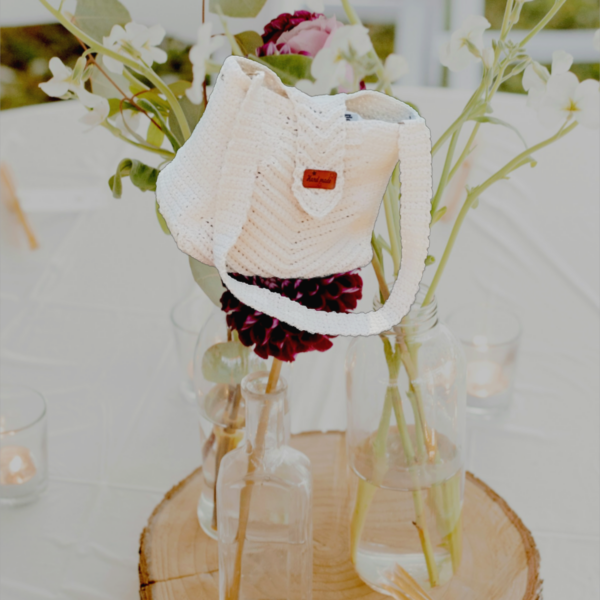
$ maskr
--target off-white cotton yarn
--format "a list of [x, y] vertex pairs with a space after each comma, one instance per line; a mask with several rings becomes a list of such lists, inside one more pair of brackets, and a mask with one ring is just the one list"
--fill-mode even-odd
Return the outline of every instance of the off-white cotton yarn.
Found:
[[[270, 69], [246, 59], [232, 56], [225, 61], [204, 115], [190, 138], [158, 178], [157, 197], [161, 211], [180, 249], [199, 261], [216, 265], [227, 288], [244, 303], [306, 331], [335, 335], [367, 335], [381, 332], [398, 323], [411, 307], [422, 275], [428, 246], [431, 190], [431, 160], [429, 132], [418, 113], [398, 100], [373, 91], [312, 97], [284, 85]], [[387, 303], [377, 312], [352, 314], [325, 313], [312, 310], [272, 292], [233, 280], [227, 272], [283, 278], [310, 278], [348, 271], [366, 265], [372, 260], [371, 235], [389, 177], [399, 158], [402, 187], [401, 211], [402, 269]], [[305, 169], [336, 171], [338, 180], [333, 190], [303, 188], [302, 179]], [[345, 121], [346, 110], [359, 114], [362, 120]]]

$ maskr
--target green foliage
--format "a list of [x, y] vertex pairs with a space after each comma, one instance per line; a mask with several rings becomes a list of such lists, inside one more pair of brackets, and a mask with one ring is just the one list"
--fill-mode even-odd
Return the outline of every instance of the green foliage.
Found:
[[[569, 0], [549, 23], [546, 28], [553, 29], [599, 28], [600, 24], [598, 5], [598, 0]], [[523, 5], [519, 22], [515, 25], [515, 29], [531, 29], [538, 23], [554, 4], [554, 0], [537, 0], [533, 2], [528, 2]], [[500, 29], [507, 0], [486, 0], [485, 15], [492, 25], [492, 29]]]
[[498, 125], [505, 127], [510, 129], [517, 134], [523, 143], [526, 149], [527, 148], [527, 144], [521, 133], [518, 130], [518, 129], [509, 123], [498, 118], [493, 117], [487, 115], [483, 116], [477, 116], [472, 118], [471, 120], [482, 123], [486, 123]]
[[154, 122], [150, 122], [147, 132], [146, 141], [150, 144], [158, 148], [162, 146], [165, 136], [164, 131], [158, 127]]
[[163, 232], [168, 235], [172, 235], [171, 234], [170, 230], [163, 216], [160, 211], [159, 206], [157, 201], [155, 199], [155, 210], [157, 218]]
[[131, 17], [128, 10], [117, 0], [77, 0], [77, 4], [74, 17], [74, 23], [83, 31], [96, 40], [102, 43], [103, 37], [109, 36], [113, 26], [117, 24], [124, 25], [131, 21]]
[[306, 79], [313, 80], [311, 73], [312, 58], [307, 56], [290, 54], [285, 55], [277, 55], [262, 57], [260, 60], [267, 64], [281, 79], [285, 85], [295, 85], [296, 82], [302, 79]]
[[185, 81], [181, 80], [170, 84], [167, 86], [171, 89], [175, 96], [179, 98], [184, 96], [186, 92], [192, 85], [190, 81]]
[[249, 30], [240, 33], [234, 36], [243, 53], [247, 56], [250, 55], [256, 55], [256, 50], [259, 46], [263, 45], [263, 41], [261, 36], [257, 32]]
[[236, 385], [240, 384], [243, 378], [248, 374], [251, 360], [251, 351], [238, 341], [224, 342], [218, 343], [210, 347], [205, 353], [202, 360], [202, 375], [208, 381], [221, 384]]
[[[200, 120], [204, 111], [204, 104], [196, 105], [191, 102], [187, 97], [182, 97], [179, 102], [191, 131], [194, 129], [196, 125]], [[177, 120], [172, 112], [170, 112], [168, 118], [168, 125], [173, 135], [182, 146], [186, 142]]]
[[209, 8], [212, 13], [217, 13], [221, 10], [224, 16], [238, 18], [253, 18], [258, 15], [265, 4], [266, 0], [210, 0]]
[[103, 66], [102, 57], [98, 56], [95, 58], [98, 63], [109, 76], [112, 82], [108, 79], [106, 75], [97, 68], [93, 66], [90, 77], [91, 91], [95, 94], [108, 98], [116, 98], [121, 99], [123, 96], [115, 86], [115, 84], [126, 94], [130, 84], [124, 76], [107, 71]]
[[220, 301], [221, 297], [226, 290], [222, 283], [220, 276], [216, 268], [202, 263], [189, 256], [189, 262], [193, 277], [196, 283], [216, 307], [221, 307]]
[[132, 183], [142, 191], [155, 191], [159, 170], [134, 159], [123, 159], [118, 166], [115, 174], [109, 180], [109, 186], [112, 192], [114, 198], [121, 198], [122, 194], [122, 177], [129, 177]]

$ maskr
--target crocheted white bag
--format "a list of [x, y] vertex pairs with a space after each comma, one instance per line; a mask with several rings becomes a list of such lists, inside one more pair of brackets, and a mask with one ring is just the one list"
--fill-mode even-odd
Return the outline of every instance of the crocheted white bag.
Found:
[[[424, 268], [429, 240], [431, 185], [431, 149], [429, 131], [418, 113], [402, 102], [374, 91], [311, 97], [283, 83], [271, 70], [245, 58], [229, 57], [223, 66], [203, 117], [174, 160], [160, 172], [157, 185], [158, 205], [180, 250], [206, 264], [216, 266], [226, 287], [242, 302], [302, 330], [329, 335], [368, 335], [380, 333], [399, 323], [413, 303]], [[387, 183], [398, 160], [400, 160], [402, 261], [399, 276], [385, 305], [375, 312], [346, 314], [314, 311], [276, 293], [235, 280], [228, 273], [283, 278], [311, 278], [349, 271], [367, 265], [372, 259], [371, 236]]]

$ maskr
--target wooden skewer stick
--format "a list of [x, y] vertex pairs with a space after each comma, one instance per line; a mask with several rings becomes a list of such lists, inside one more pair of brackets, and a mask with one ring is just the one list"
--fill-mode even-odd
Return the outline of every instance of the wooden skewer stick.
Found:
[[15, 212], [17, 217], [27, 236], [30, 248], [34, 250], [38, 248], [39, 244], [35, 235], [22, 209], [20, 202], [18, 198], [9, 167], [6, 163], [0, 164], [0, 175], [3, 185], [8, 196], [8, 207]]

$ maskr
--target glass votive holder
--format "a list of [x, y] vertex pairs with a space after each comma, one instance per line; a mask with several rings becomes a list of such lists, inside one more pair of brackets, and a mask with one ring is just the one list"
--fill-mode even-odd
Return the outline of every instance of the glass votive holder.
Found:
[[193, 372], [194, 352], [200, 332], [214, 307], [208, 298], [198, 291], [194, 291], [176, 303], [173, 307], [170, 314], [172, 327], [175, 339], [177, 356], [180, 368], [180, 376], [179, 391], [182, 398], [187, 402], [195, 405], [196, 399], [193, 382]]
[[14, 506], [28, 503], [36, 500], [47, 487], [48, 479], [47, 454], [47, 427], [46, 402], [42, 394], [28, 387], [10, 383], [1, 383], [0, 388], [0, 504]]
[[452, 313], [445, 322], [462, 343], [465, 353], [467, 368], [467, 407], [470, 413], [483, 416], [492, 416], [503, 412], [508, 408], [512, 400], [521, 334], [521, 327], [519, 319], [513, 311], [507, 308], [483, 303], [466, 305]]

